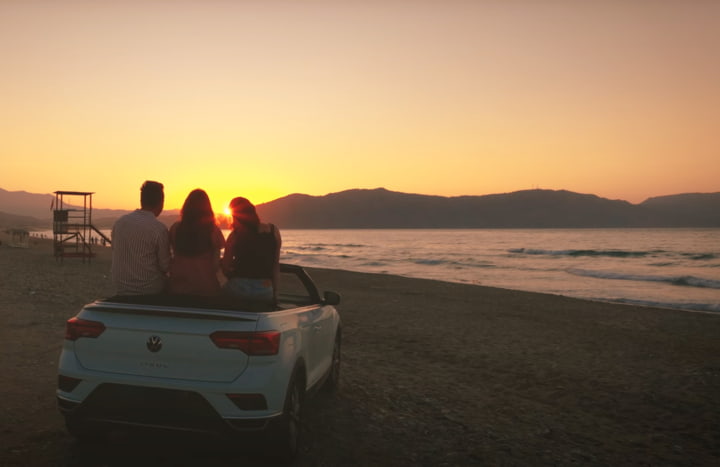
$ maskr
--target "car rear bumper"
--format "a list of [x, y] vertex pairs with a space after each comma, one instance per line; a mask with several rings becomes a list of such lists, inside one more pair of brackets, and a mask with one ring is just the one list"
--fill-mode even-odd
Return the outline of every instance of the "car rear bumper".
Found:
[[243, 431], [261, 431], [267, 428], [270, 423], [280, 415], [253, 415], [249, 413], [241, 417], [222, 417], [202, 394], [193, 391], [106, 383], [100, 385], [87, 397], [81, 402], [74, 401], [57, 394], [58, 408], [63, 415], [72, 418], [74, 422], [92, 426], [99, 425], [107, 427], [141, 427], [166, 430], [222, 434]]

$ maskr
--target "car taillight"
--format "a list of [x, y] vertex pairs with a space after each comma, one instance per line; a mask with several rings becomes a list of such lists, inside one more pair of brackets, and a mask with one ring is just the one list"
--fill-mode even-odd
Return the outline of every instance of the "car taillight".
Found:
[[65, 392], [71, 392], [83, 381], [80, 379], [62, 375], [58, 375], [58, 388]]
[[81, 319], [74, 317], [66, 321], [65, 339], [73, 341], [83, 337], [92, 338], [96, 338], [104, 332], [106, 328], [102, 322]]
[[211, 340], [218, 348], [236, 349], [240, 350], [250, 356], [261, 356], [276, 355], [279, 350], [280, 337], [281, 333], [277, 331], [251, 332], [221, 331], [216, 331], [210, 335]]

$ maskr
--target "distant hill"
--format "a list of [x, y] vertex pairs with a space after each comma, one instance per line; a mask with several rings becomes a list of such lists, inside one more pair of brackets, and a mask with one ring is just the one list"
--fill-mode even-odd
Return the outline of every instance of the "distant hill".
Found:
[[5, 228], [14, 228], [28, 230], [46, 229], [47, 222], [31, 216], [24, 216], [0, 212], [0, 227]]
[[[0, 227], [17, 227], [23, 224], [35, 229], [51, 229], [53, 212], [51, 207], [55, 199], [55, 194], [36, 194], [23, 191], [8, 191], [0, 188]], [[94, 207], [92, 211], [92, 224], [99, 229], [110, 229], [117, 218], [131, 211], [130, 210], [104, 209]], [[179, 217], [179, 210], [167, 210], [162, 213], [159, 219], [169, 225]], [[67, 203], [64, 207], [71, 209], [82, 209], [82, 206], [75, 206]], [[8, 216], [14, 216], [30, 218], [23, 220], [16, 220]], [[77, 198], [70, 198], [71, 201], [77, 201]]]
[[[20, 191], [11, 192], [0, 188], [0, 211], [4, 211], [10, 213], [31, 216], [40, 220], [51, 222], [53, 213], [52, 208], [55, 198], [55, 194], [37, 194]], [[124, 210], [103, 209], [93, 208], [93, 219], [109, 218], [114, 219], [129, 211]], [[69, 203], [65, 206], [70, 209], [82, 209], [82, 206], [76, 206]], [[82, 201], [81, 197], [71, 198], [70, 201]]]
[[33, 217], [42, 220], [46, 219], [51, 221], [52, 217], [51, 204], [56, 196], [49, 194], [35, 194], [22, 191], [17, 191], [11, 192], [0, 188], [0, 210], [6, 213]]
[[[379, 188], [375, 189], [354, 189], [321, 196], [294, 194], [257, 206], [261, 219], [287, 229], [368, 228], [578, 228], [641, 227], [720, 227], [720, 193], [689, 193], [651, 198], [640, 204], [560, 190], [528, 190], [494, 195], [447, 197], [401, 193]], [[14, 227], [18, 225], [33, 225], [28, 216], [51, 229], [50, 204], [54, 196], [0, 190], [0, 210], [7, 214], [0, 215], [0, 227]], [[93, 209], [93, 224], [99, 228], [110, 228], [117, 217], [130, 211]], [[178, 218], [178, 210], [164, 212], [160, 219], [168, 225]]]
[[672, 227], [694, 226], [699, 227], [719, 227], [718, 219], [720, 215], [720, 193], [705, 194], [701, 193], [690, 193], [670, 196], [665, 196], [650, 198], [641, 204], [657, 222], [662, 222], [663, 226]]
[[621, 227], [720, 227], [720, 193], [683, 195], [677, 195], [650, 199], [638, 205], [618, 200], [610, 200], [593, 195], [575, 193], [563, 190], [530, 190], [482, 196], [443, 197], [400, 193], [380, 188], [372, 190], [350, 190], [318, 197], [299, 194], [294, 194], [257, 206], [262, 218], [285, 228], [596, 228]]

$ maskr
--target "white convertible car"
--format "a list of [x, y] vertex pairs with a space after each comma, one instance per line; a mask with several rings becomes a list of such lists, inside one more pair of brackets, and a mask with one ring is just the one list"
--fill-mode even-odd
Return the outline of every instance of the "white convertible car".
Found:
[[108, 298], [88, 304], [74, 317], [67, 321], [64, 344], [59, 361], [57, 399], [69, 432], [80, 439], [96, 437], [114, 428], [141, 427], [238, 435], [259, 432], [272, 435], [274, 455], [290, 460], [297, 452], [304, 398], [316, 389], [335, 390], [338, 386], [340, 366], [341, 322], [336, 307], [341, 298], [334, 292], [325, 292], [322, 297], [304, 269], [298, 266], [282, 264], [278, 305], [232, 301], [224, 297], [211, 298], [171, 295]]

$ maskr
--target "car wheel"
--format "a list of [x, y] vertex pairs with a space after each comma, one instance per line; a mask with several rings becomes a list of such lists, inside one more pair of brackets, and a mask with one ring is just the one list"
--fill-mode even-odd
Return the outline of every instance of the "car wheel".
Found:
[[296, 372], [291, 379], [288, 388], [284, 405], [284, 411], [274, 431], [271, 435], [269, 441], [274, 450], [272, 457], [284, 462], [290, 462], [296, 457], [299, 449], [304, 397], [304, 389]]
[[330, 369], [323, 387], [323, 391], [329, 394], [334, 394], [338, 391], [340, 383], [341, 355], [341, 334], [338, 332], [335, 339]]

